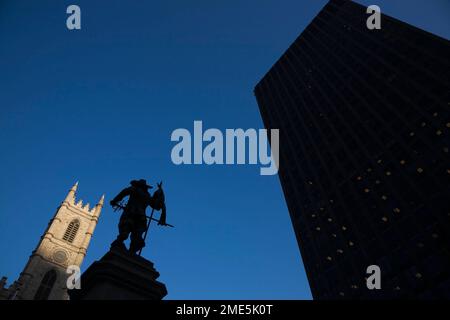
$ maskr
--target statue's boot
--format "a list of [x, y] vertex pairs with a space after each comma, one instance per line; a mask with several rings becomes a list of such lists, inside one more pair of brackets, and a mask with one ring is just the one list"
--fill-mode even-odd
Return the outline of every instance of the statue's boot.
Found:
[[111, 243], [111, 247], [119, 248], [121, 249], [126, 250], [125, 244], [124, 244], [123, 240], [119, 239], [117, 239]]
[[141, 240], [132, 240], [130, 244], [130, 248], [129, 250], [131, 253], [138, 254], [139, 251], [144, 247], [145, 247], [145, 243], [143, 239], [139, 239]]

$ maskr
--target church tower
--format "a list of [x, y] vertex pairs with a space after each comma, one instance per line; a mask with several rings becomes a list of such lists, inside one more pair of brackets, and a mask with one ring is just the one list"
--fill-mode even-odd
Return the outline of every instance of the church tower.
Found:
[[63, 300], [68, 299], [66, 283], [69, 274], [65, 272], [69, 266], [80, 266], [85, 256], [93, 233], [98, 221], [104, 201], [104, 195], [92, 209], [89, 204], [83, 204], [82, 200], [76, 200], [77, 182], [70, 190], [65, 199], [58, 208], [36, 248], [32, 253], [27, 264], [17, 280], [9, 288], [9, 299], [38, 300]]

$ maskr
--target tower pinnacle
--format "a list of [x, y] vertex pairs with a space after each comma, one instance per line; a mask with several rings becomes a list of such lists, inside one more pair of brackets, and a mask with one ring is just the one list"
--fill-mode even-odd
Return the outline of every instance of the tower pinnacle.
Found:
[[103, 206], [104, 204], [105, 195], [103, 194], [101, 197], [100, 201], [99, 201], [98, 205]]
[[64, 201], [72, 204], [75, 202], [75, 196], [78, 186], [78, 180], [72, 187], [66, 197]]
[[99, 201], [96, 205], [94, 209], [94, 215], [99, 216], [102, 208], [104, 204], [104, 197], [105, 197], [103, 194]]

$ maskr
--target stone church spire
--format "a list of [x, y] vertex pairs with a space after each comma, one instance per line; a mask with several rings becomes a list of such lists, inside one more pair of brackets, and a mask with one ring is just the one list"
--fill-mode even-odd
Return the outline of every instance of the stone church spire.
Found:
[[76, 193], [78, 186], [78, 180], [72, 187], [69, 191], [64, 201], [65, 202], [72, 204], [74, 204], [75, 203], [75, 199]]
[[95, 228], [98, 222], [98, 219], [100, 215], [104, 202], [104, 196], [103, 194], [99, 202], [90, 212], [92, 214], [89, 225], [88, 225], [84, 234], [84, 238], [78, 250], [78, 253], [75, 262], [78, 266], [79, 263], [80, 265], [83, 260], [87, 252], [88, 247], [93, 234]]
[[105, 195], [103, 194], [94, 209], [94, 215], [96, 215], [98, 217], [104, 204]]
[[[81, 200], [75, 201], [78, 185], [77, 181], [70, 190], [62, 203], [58, 208], [54, 217], [50, 221], [47, 229], [42, 236], [36, 248], [32, 253], [24, 269], [15, 283], [8, 288], [8, 295], [14, 299], [31, 300], [35, 299], [42, 300], [55, 300], [68, 299], [66, 284], [68, 274], [66, 269], [70, 266], [80, 266], [87, 252], [87, 249], [98, 221], [104, 202], [104, 195], [92, 210], [88, 205], [83, 205]], [[0, 299], [6, 294], [1, 294], [4, 290], [0, 294]]]

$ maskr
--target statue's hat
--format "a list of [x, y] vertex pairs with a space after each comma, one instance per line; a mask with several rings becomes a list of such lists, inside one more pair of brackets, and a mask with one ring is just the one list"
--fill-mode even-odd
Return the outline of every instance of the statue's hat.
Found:
[[142, 179], [138, 180], [132, 180], [130, 183], [132, 186], [144, 188], [150, 189], [148, 188], [153, 188], [153, 187], [149, 185], [148, 186], [146, 181], [145, 179]]

